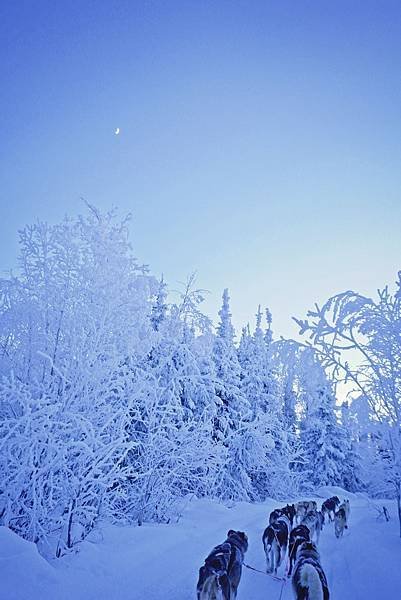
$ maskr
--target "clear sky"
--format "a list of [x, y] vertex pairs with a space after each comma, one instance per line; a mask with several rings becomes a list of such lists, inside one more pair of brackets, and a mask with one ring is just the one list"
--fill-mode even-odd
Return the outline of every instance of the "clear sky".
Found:
[[385, 0], [285, 1], [122, 1], [1, 0], [0, 11], [0, 269], [14, 266], [17, 252], [17, 229], [36, 219], [58, 221], [66, 214], [83, 212], [81, 196], [105, 210], [113, 205], [133, 213], [132, 240], [137, 257], [175, 288], [194, 270], [200, 287], [211, 290], [204, 308], [215, 320], [224, 286], [230, 289], [235, 325], [253, 321], [258, 302], [272, 309], [275, 334], [289, 335], [297, 332], [290, 316], [303, 316], [309, 307], [348, 287], [368, 294], [395, 278], [401, 255], [401, 2]]

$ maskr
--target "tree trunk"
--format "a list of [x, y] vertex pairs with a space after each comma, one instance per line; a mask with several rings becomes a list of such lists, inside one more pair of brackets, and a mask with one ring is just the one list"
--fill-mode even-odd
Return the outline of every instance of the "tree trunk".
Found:
[[68, 521], [67, 534], [67, 548], [72, 548], [73, 544], [72, 533], [73, 515], [75, 510], [76, 500], [74, 499], [70, 507], [70, 512]]
[[395, 485], [396, 489], [397, 507], [399, 523], [399, 533], [401, 538], [401, 481], [397, 481], [396, 486]]

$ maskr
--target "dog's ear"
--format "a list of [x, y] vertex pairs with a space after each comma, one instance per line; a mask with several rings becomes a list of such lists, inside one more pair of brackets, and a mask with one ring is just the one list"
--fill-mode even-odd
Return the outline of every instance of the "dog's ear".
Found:
[[237, 532], [239, 533], [241, 538], [244, 543], [244, 545], [245, 543], [247, 548], [248, 544], [248, 537], [245, 532]]

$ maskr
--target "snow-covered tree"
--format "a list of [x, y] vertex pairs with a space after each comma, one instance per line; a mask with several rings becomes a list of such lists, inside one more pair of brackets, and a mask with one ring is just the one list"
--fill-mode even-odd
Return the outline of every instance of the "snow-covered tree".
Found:
[[57, 554], [62, 553], [86, 535], [99, 515], [107, 513], [111, 497], [130, 469], [125, 463], [128, 451], [136, 443], [125, 435], [136, 391], [131, 386], [127, 357], [145, 355], [151, 339], [149, 315], [156, 282], [133, 258], [128, 240], [127, 220], [117, 222], [113, 213], [103, 215], [90, 206], [88, 215], [53, 226], [39, 223], [22, 231], [20, 235], [21, 252], [19, 273], [1, 281], [0, 340], [2, 348], [2, 373], [0, 435], [2, 446], [0, 466], [0, 511], [3, 521], [29, 539], [39, 540], [57, 537]]
[[167, 286], [162, 276], [160, 281], [155, 301], [152, 308], [150, 319], [155, 330], [157, 331], [160, 327], [166, 317], [167, 309]]
[[213, 359], [215, 367], [215, 391], [220, 403], [215, 423], [215, 434], [217, 438], [222, 439], [232, 430], [239, 428], [241, 421], [245, 419], [249, 419], [250, 413], [249, 403], [241, 391], [241, 370], [234, 341], [235, 334], [231, 319], [228, 290], [225, 289], [223, 295], [223, 303], [219, 314], [220, 318], [213, 347]]
[[309, 333], [312, 343], [324, 366], [332, 371], [334, 378], [345, 381], [354, 388], [354, 395], [358, 394], [366, 398], [371, 414], [371, 419], [380, 429], [380, 434], [376, 434], [378, 448], [389, 482], [397, 499], [401, 534], [401, 342], [401, 273], [399, 273], [396, 293], [392, 294], [387, 287], [378, 292], [378, 298], [374, 300], [351, 291], [344, 292], [329, 299], [321, 308], [316, 306], [314, 311], [309, 311], [307, 320], [297, 320], [302, 334]]
[[362, 459], [360, 451], [358, 435], [358, 427], [354, 417], [351, 413], [348, 402], [344, 401], [341, 406], [341, 422], [343, 433], [342, 439], [343, 443], [344, 460], [342, 464], [342, 483], [344, 488], [352, 492], [355, 492], [363, 489], [362, 476]]
[[241, 368], [241, 388], [251, 407], [254, 417], [261, 412], [271, 411], [276, 400], [274, 393], [274, 383], [271, 370], [268, 351], [262, 326], [262, 313], [259, 305], [256, 317], [256, 327], [252, 336], [248, 335], [246, 338], [242, 337], [239, 352], [239, 356]]
[[335, 398], [329, 382], [325, 381], [323, 374], [321, 381], [317, 382], [312, 396], [310, 397], [306, 414], [301, 424], [301, 442], [306, 462], [306, 468], [309, 473], [308, 481], [315, 486], [328, 485], [342, 485], [342, 466], [345, 458], [342, 440], [343, 438], [341, 427], [337, 422], [335, 412]]
[[299, 419], [297, 407], [299, 402], [300, 388], [300, 363], [301, 349], [299, 343], [289, 340], [278, 340], [271, 345], [271, 363], [273, 371], [275, 375], [276, 394], [280, 399], [282, 406], [283, 419], [286, 430], [294, 432], [298, 429]]

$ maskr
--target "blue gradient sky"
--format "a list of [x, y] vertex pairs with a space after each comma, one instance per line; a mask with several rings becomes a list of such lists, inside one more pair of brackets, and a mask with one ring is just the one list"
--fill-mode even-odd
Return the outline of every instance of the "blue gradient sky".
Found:
[[307, 308], [348, 287], [372, 294], [377, 287], [394, 280], [401, 263], [401, 3], [397, 1], [190, 2], [20, 1], [3, 0], [0, 4], [0, 236], [1, 268], [15, 265], [18, 228], [38, 218], [54, 222], [83, 210], [82, 197], [104, 209], [114, 205], [133, 214], [132, 240], [137, 256], [174, 288], [196, 269], [199, 286], [211, 290], [204, 309], [216, 318], [222, 289], [229, 286], [236, 327], [253, 318], [258, 303], [271, 306], [276, 334], [293, 335], [296, 331], [290, 315], [303, 316]]

